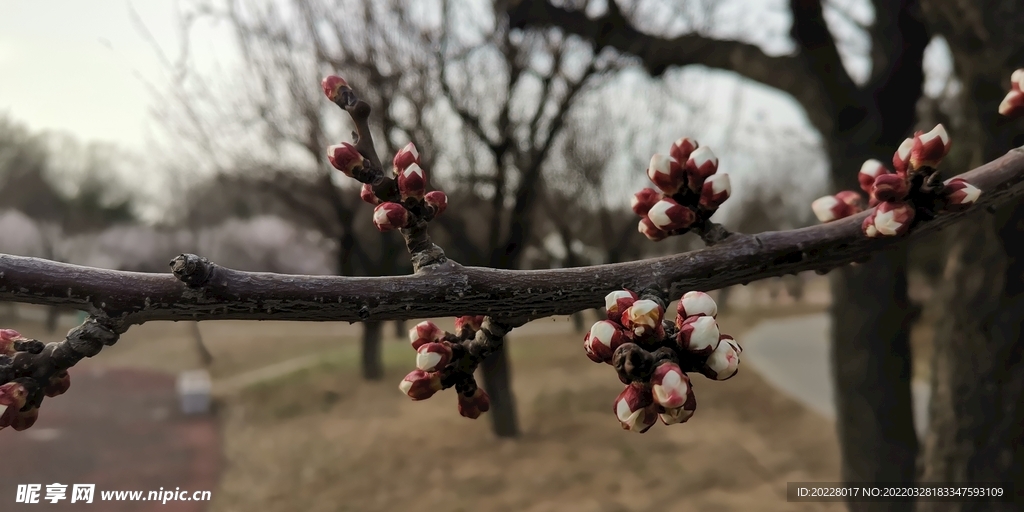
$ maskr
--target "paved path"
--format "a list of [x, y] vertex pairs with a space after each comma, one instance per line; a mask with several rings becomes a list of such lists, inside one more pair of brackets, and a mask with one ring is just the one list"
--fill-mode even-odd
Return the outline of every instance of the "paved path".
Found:
[[[191, 501], [171, 501], [164, 505], [159, 502], [101, 501], [100, 490], [146, 491], [163, 489], [202, 490], [215, 492], [221, 464], [221, 443], [216, 423], [211, 417], [183, 417], [179, 415], [174, 377], [135, 369], [100, 371], [81, 367], [72, 369], [72, 386], [66, 395], [45, 401], [36, 424], [25, 432], [0, 431], [0, 511], [92, 510], [102, 512], [200, 512], [206, 509], [206, 503]], [[43, 500], [38, 504], [15, 504], [17, 484], [42, 484], [45, 498], [45, 485], [54, 483], [69, 484], [68, 499], [54, 504]], [[70, 503], [71, 484], [97, 484], [93, 504]]]
[[[746, 333], [742, 339], [744, 364], [748, 364], [777, 388], [830, 419], [835, 419], [834, 391], [830, 359], [830, 346], [827, 340], [830, 327], [830, 320], [827, 314], [820, 313], [812, 315], [765, 321]], [[915, 381], [912, 386], [915, 425], [920, 436], [924, 433], [927, 423], [927, 407], [930, 391], [927, 384]]]

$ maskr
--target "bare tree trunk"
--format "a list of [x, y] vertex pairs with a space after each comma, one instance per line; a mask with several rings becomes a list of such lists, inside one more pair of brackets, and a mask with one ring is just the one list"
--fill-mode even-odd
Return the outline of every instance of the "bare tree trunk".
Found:
[[192, 326], [192, 331], [197, 350], [199, 352], [201, 361], [204, 367], [208, 367], [213, 361], [213, 357], [204, 342], [199, 326], [199, 322], [191, 322]]
[[363, 322], [362, 347], [362, 374], [364, 379], [374, 381], [383, 379], [382, 346], [383, 322]]
[[570, 317], [573, 323], [574, 332], [579, 333], [583, 333], [585, 330], [585, 325], [584, 310], [579, 312], [573, 313]]
[[395, 329], [394, 334], [395, 338], [400, 339], [405, 339], [408, 334], [408, 329], [406, 320], [397, 320], [394, 324]]
[[503, 342], [500, 348], [482, 361], [480, 368], [485, 388], [491, 399], [490, 415], [494, 432], [497, 436], [509, 438], [518, 436], [519, 432], [515, 401], [511, 388], [511, 370], [506, 346]]
[[60, 307], [55, 306], [47, 309], [47, 312], [45, 322], [45, 327], [48, 333], [52, 334], [52, 333], [56, 332], [62, 311]]

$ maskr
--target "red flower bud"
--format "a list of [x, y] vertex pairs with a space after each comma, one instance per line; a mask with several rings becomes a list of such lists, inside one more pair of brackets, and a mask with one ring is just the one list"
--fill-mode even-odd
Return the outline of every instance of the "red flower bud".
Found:
[[603, 320], [594, 324], [589, 332], [585, 335], [584, 344], [585, 351], [590, 359], [596, 362], [610, 363], [614, 352], [620, 345], [628, 340], [627, 333], [617, 324], [608, 320]]
[[374, 209], [373, 222], [379, 231], [384, 232], [405, 227], [408, 222], [408, 213], [404, 206], [400, 204], [391, 202], [383, 202]]
[[686, 398], [682, 406], [677, 408], [671, 409], [661, 408], [659, 416], [662, 422], [667, 425], [683, 423], [692, 417], [696, 408], [696, 403], [695, 396], [693, 392], [692, 386], [688, 386]]
[[640, 338], [644, 338], [657, 335], [659, 332], [663, 332], [662, 322], [664, 311], [662, 307], [652, 300], [642, 299], [635, 302], [628, 308], [624, 312], [622, 316], [622, 324], [625, 328], [630, 329], [635, 337]]
[[670, 156], [678, 162], [686, 163], [690, 156], [699, 146], [696, 140], [684, 137], [673, 143], [670, 149]]
[[944, 194], [946, 194], [946, 209], [953, 211], [962, 211], [968, 209], [977, 201], [982, 191], [961, 178], [952, 178], [944, 182]]
[[397, 181], [398, 186], [402, 199], [412, 198], [418, 200], [423, 198], [425, 194], [426, 184], [427, 178], [424, 170], [416, 163], [412, 163], [398, 174]]
[[397, 176], [401, 171], [407, 168], [414, 163], [419, 165], [419, 154], [414, 144], [411, 142], [398, 152], [397, 152], [393, 160], [394, 171]]
[[416, 363], [416, 367], [421, 370], [428, 372], [436, 372], [441, 370], [446, 367], [452, 358], [452, 349], [447, 343], [441, 342], [432, 342], [423, 344], [417, 349]]
[[349, 177], [352, 177], [354, 171], [363, 167], [363, 157], [354, 146], [348, 143], [343, 143], [328, 147], [328, 158], [333, 167], [334, 167]]
[[668, 233], [658, 228], [648, 217], [645, 216], [641, 218], [638, 227], [638, 231], [643, 234], [649, 239], [653, 241], [660, 241], [664, 239], [668, 236]]
[[455, 319], [455, 328], [456, 334], [461, 337], [467, 336], [480, 330], [485, 317], [481, 315], [477, 316], [462, 316]]
[[690, 209], [685, 206], [681, 205], [671, 198], [663, 198], [651, 207], [647, 216], [656, 227], [663, 231], [671, 231], [686, 228], [693, 224], [696, 219], [696, 214]]
[[855, 209], [835, 196], [824, 196], [812, 202], [811, 207], [816, 216], [821, 222], [825, 223], [829, 222], [852, 215], [856, 213]]
[[867, 227], [867, 220], [862, 227], [866, 235], [870, 237], [881, 236], [897, 236], [906, 233], [912, 223], [914, 216], [914, 209], [908, 204], [901, 202], [884, 202], [879, 204], [873, 215], [869, 217], [873, 228], [874, 235], [870, 233]]
[[38, 418], [38, 407], [31, 407], [30, 409], [23, 411], [18, 411], [11, 417], [10, 427], [16, 431], [23, 431], [34, 425]]
[[635, 194], [631, 200], [631, 209], [638, 215], [643, 216], [647, 215], [651, 208], [656, 203], [664, 197], [661, 193], [650, 188], [645, 188]]
[[878, 177], [890, 173], [879, 160], [869, 159], [863, 163], [858, 175], [858, 179], [861, 189], [866, 193], [871, 194], [873, 183]]
[[877, 210], [871, 212], [865, 219], [862, 223], [862, 231], [866, 236], [874, 238], [880, 236], [874, 224], [874, 217]]
[[689, 317], [678, 324], [679, 330], [677, 338], [679, 346], [684, 350], [701, 355], [709, 355], [719, 346], [720, 334], [718, 325], [715, 319], [709, 316]]
[[379, 205], [381, 201], [375, 194], [371, 185], [367, 184], [363, 184], [360, 191], [360, 198], [365, 202], [372, 205]]
[[639, 299], [637, 295], [633, 292], [628, 290], [619, 290], [609, 293], [605, 298], [605, 306], [607, 315], [609, 319], [617, 323], [621, 320], [623, 312]]
[[441, 215], [446, 210], [448, 202], [447, 196], [444, 192], [435, 190], [425, 194], [424, 199], [426, 204], [435, 208], [435, 217]]
[[12, 425], [19, 414], [20, 409], [24, 407], [28, 396], [28, 392], [23, 385], [13, 382], [0, 385], [0, 429], [7, 427]]
[[25, 339], [18, 331], [11, 329], [0, 329], [0, 355], [6, 355], [10, 356], [15, 353], [14, 346], [14, 342], [20, 340]]
[[402, 381], [398, 387], [401, 391], [415, 401], [424, 400], [429, 398], [442, 388], [440, 374], [436, 373], [429, 373], [418, 369], [409, 373]]
[[336, 101], [342, 87], [349, 87], [346, 81], [340, 77], [331, 75], [324, 78], [321, 83], [324, 94], [331, 101]]
[[[718, 159], [708, 147], [701, 147], [696, 149], [690, 154], [685, 166], [688, 187], [695, 192], [703, 192], [705, 180], [717, 172], [718, 164]], [[726, 188], [728, 188], [728, 182], [726, 181]]]
[[926, 133], [919, 133], [915, 135], [910, 157], [909, 162], [909, 167], [911, 171], [915, 171], [923, 167], [937, 167], [943, 157], [947, 155], [951, 146], [951, 141], [948, 134], [942, 124], [938, 124], [930, 131]]
[[684, 294], [679, 301], [677, 305], [677, 310], [676, 325], [681, 325], [682, 321], [689, 317], [704, 316], [709, 316], [713, 318], [717, 317], [717, 305], [710, 295], [706, 293], [698, 291], [691, 291]]
[[701, 371], [707, 377], [714, 380], [726, 380], [735, 375], [738, 371], [740, 348], [731, 337], [722, 336], [717, 347], [708, 358], [704, 366]]
[[730, 197], [731, 191], [730, 179], [728, 174], [724, 173], [710, 176], [703, 183], [699, 203], [700, 207], [708, 211], [714, 211]]
[[685, 183], [686, 178], [685, 171], [681, 163], [670, 157], [660, 154], [656, 154], [652, 156], [647, 172], [649, 179], [661, 190], [666, 194], [670, 195], [679, 191]]
[[47, 397], [54, 397], [66, 393], [70, 387], [71, 383], [70, 377], [68, 371], [64, 370], [53, 375], [44, 389], [44, 392]]
[[1024, 116], [1024, 92], [1017, 90], [1011, 90], [1003, 99], [998, 108], [998, 113], [1006, 117], [1013, 118]]
[[482, 389], [478, 387], [472, 397], [466, 397], [463, 393], [458, 393], [458, 408], [460, 415], [472, 419], [476, 419], [484, 412], [488, 412], [490, 405], [489, 395]]
[[907, 138], [898, 148], [894, 154], [893, 159], [894, 168], [897, 174], [906, 174], [908, 170], [911, 153], [914, 143], [914, 138]]
[[887, 174], [878, 177], [874, 183], [871, 193], [877, 202], [890, 201], [899, 201], [905, 198], [909, 192], [909, 185], [905, 175]]
[[845, 191], [841, 191], [835, 194], [835, 198], [851, 207], [852, 211], [856, 213], [863, 211], [863, 198], [861, 194], [854, 191], [847, 190]]
[[423, 344], [438, 342], [444, 340], [446, 332], [431, 321], [422, 321], [409, 330], [409, 339], [414, 350], [418, 350]]
[[1011, 89], [1017, 91], [1024, 91], [1024, 69], [1016, 69], [1011, 75]]
[[650, 408], [654, 404], [651, 392], [642, 385], [633, 383], [627, 386], [616, 399], [613, 410], [623, 429], [641, 433], [646, 432], [655, 422], [657, 418], [656, 409]]
[[685, 375], [677, 364], [670, 362], [666, 362], [657, 366], [654, 371], [651, 382], [654, 401], [666, 409], [675, 409], [683, 406], [689, 392], [690, 385], [689, 378]]

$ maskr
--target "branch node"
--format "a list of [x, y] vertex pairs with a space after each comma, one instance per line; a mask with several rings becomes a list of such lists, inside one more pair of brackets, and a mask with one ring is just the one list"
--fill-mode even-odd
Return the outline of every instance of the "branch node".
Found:
[[192, 254], [181, 254], [173, 259], [170, 263], [174, 276], [191, 288], [199, 288], [206, 284], [214, 270], [215, 265], [205, 258]]

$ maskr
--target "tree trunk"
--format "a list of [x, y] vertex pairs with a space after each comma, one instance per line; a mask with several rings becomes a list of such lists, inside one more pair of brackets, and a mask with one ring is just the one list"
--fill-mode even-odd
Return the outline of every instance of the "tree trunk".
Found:
[[383, 322], [363, 322], [362, 349], [362, 374], [364, 379], [374, 381], [383, 379], [382, 346]]
[[579, 333], [583, 333], [586, 327], [585, 325], [584, 310], [579, 312], [574, 313], [570, 316], [573, 326], [574, 332]]
[[406, 320], [398, 320], [394, 322], [395, 329], [394, 334], [395, 338], [400, 339], [405, 339], [408, 335], [408, 329]]
[[490, 413], [493, 429], [497, 436], [510, 438], [519, 436], [519, 430], [514, 396], [511, 389], [511, 370], [506, 346], [503, 342], [500, 348], [483, 360], [480, 367], [484, 388], [488, 393], [491, 399]]

